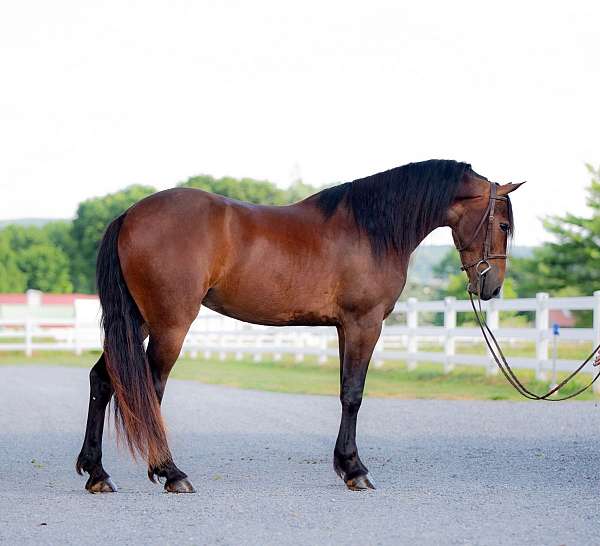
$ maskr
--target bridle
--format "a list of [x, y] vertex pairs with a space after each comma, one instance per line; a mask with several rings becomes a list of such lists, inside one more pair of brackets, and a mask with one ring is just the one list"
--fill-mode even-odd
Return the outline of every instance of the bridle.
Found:
[[549, 398], [573, 379], [586, 365], [600, 349], [600, 344], [596, 347], [584, 362], [561, 382], [542, 395], [538, 395], [525, 387], [515, 374], [508, 363], [496, 338], [487, 323], [482, 310], [481, 297], [481, 290], [486, 274], [491, 270], [490, 259], [507, 259], [507, 254], [491, 254], [491, 248], [496, 200], [503, 200], [508, 201], [507, 197], [497, 195], [498, 184], [490, 182], [490, 195], [488, 205], [479, 223], [466, 244], [457, 245], [457, 249], [461, 253], [472, 245], [483, 228], [487, 223], [487, 229], [484, 244], [482, 258], [466, 265], [462, 262], [461, 271], [467, 271], [474, 266], [477, 273], [477, 297], [478, 305], [476, 307], [472, 291], [468, 291], [470, 301], [477, 321], [491, 355], [499, 368], [507, 380], [516, 391], [526, 398], [533, 400], [560, 401], [569, 399], [579, 395], [592, 386], [600, 376], [600, 370], [589, 383], [575, 392], [563, 397], [555, 398]]
[[[480, 280], [491, 270], [490, 259], [507, 259], [507, 254], [491, 254], [491, 248], [496, 202], [500, 200], [508, 201], [507, 196], [498, 196], [497, 193], [498, 184], [490, 182], [490, 194], [487, 207], [482, 217], [471, 236], [466, 244], [462, 244], [456, 248], [460, 253], [469, 248], [476, 239], [483, 228], [487, 225], [482, 258], [467, 265], [462, 263], [461, 271], [466, 271], [474, 266]], [[480, 270], [480, 265], [484, 265], [484, 269]]]

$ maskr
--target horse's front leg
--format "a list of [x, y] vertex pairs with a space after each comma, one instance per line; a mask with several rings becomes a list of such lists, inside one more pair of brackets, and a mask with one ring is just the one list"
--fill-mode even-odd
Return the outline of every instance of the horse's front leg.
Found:
[[334, 452], [334, 469], [351, 490], [360, 490], [374, 487], [368, 476], [368, 470], [359, 457], [356, 442], [356, 427], [358, 411], [361, 405], [366, 375], [372, 353], [381, 331], [382, 319], [381, 314], [374, 313], [359, 320], [344, 323], [343, 328], [344, 350], [340, 350], [341, 362], [341, 374], [340, 397], [342, 408], [342, 414], [339, 432]]

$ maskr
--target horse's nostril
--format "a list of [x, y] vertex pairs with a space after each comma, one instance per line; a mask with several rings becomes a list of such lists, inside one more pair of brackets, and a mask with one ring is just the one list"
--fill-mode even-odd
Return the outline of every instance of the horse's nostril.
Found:
[[497, 287], [493, 292], [492, 296], [495, 297], [496, 297], [500, 294], [501, 288], [502, 287]]

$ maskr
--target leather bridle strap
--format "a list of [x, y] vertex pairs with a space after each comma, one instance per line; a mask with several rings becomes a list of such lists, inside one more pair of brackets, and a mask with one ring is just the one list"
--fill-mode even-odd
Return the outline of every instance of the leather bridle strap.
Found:
[[[507, 259], [507, 254], [491, 254], [491, 244], [492, 240], [495, 206], [496, 200], [507, 200], [507, 197], [497, 196], [497, 185], [490, 182], [490, 195], [488, 205], [485, 212], [472, 235], [468, 243], [458, 247], [459, 253], [471, 246], [487, 222], [487, 228], [482, 259], [461, 267], [461, 270], [466, 271], [472, 267], [476, 267], [477, 279], [477, 288], [478, 310], [475, 304], [472, 293], [468, 291], [472, 308], [490, 353], [497, 365], [511, 386], [524, 397], [532, 400], [561, 401], [575, 397], [587, 390], [600, 378], [600, 370], [587, 385], [568, 395], [557, 398], [549, 398], [570, 382], [586, 365], [600, 349], [600, 344], [596, 347], [584, 362], [557, 385], [541, 396], [536, 394], [523, 385], [508, 363], [496, 338], [485, 320], [481, 306], [481, 285], [491, 268], [488, 260], [494, 258]], [[479, 268], [481, 264], [485, 264], [484, 270]]]
[[[496, 201], [502, 200], [506, 201], [508, 199], [504, 196], [497, 196], [497, 191], [498, 185], [490, 182], [490, 194], [487, 208], [469, 240], [466, 244], [462, 244], [457, 248], [460, 253], [467, 249], [472, 245], [484, 226], [486, 226], [486, 234], [484, 244], [482, 259], [473, 262], [467, 265], [462, 265], [461, 270], [466, 271], [472, 267], [476, 267], [479, 275], [486, 274], [490, 267], [488, 260], [497, 258], [502, 259], [507, 259], [507, 254], [492, 254], [491, 250], [493, 230], [493, 224], [495, 217], [495, 209]], [[479, 272], [479, 267], [482, 263], [487, 265], [485, 271]]]

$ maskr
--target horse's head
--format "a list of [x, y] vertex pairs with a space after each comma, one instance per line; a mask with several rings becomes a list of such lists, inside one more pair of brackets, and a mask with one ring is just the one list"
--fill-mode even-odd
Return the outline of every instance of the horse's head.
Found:
[[448, 223], [452, 229], [454, 242], [460, 254], [463, 269], [467, 274], [469, 281], [468, 290], [473, 294], [478, 294], [482, 300], [488, 300], [499, 295], [505, 276], [508, 240], [513, 231], [513, 220], [511, 204], [508, 195], [523, 183], [498, 185], [470, 171], [463, 178], [457, 191], [456, 197], [448, 211]]

